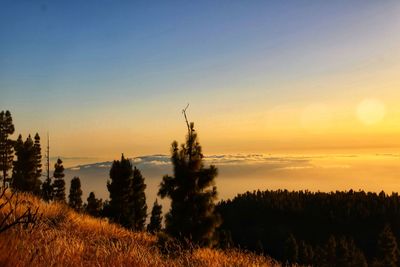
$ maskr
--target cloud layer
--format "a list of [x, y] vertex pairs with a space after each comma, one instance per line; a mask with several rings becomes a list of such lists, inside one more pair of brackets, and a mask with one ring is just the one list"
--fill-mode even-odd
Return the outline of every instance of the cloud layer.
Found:
[[[211, 164], [220, 166], [231, 165], [240, 165], [263, 164], [269, 165], [273, 168], [307, 168], [312, 167], [311, 161], [314, 157], [296, 156], [275, 156], [260, 154], [223, 154], [221, 155], [213, 155], [205, 156], [204, 160], [207, 165]], [[149, 155], [131, 158], [132, 164], [138, 167], [159, 167], [161, 166], [170, 167], [171, 163], [170, 156], [159, 154], [154, 155]], [[91, 168], [110, 168], [112, 164], [111, 160], [106, 162], [101, 162], [90, 164], [77, 165], [68, 169], [72, 170], [77, 170]]]

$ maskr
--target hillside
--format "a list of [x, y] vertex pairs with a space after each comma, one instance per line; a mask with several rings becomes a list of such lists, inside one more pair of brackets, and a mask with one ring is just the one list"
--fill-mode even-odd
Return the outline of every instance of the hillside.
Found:
[[21, 225], [17, 225], [5, 231], [0, 234], [0, 266], [279, 266], [272, 259], [236, 250], [222, 250], [197, 248], [190, 251], [167, 255], [161, 254], [156, 245], [156, 237], [145, 233], [137, 233], [126, 230], [103, 219], [99, 219], [75, 212], [66, 206], [58, 203], [47, 203], [29, 194], [18, 194], [13, 197], [10, 203], [3, 205], [12, 194], [7, 193], [0, 200], [0, 224], [10, 212], [7, 222], [11, 221], [25, 212], [27, 208], [34, 210], [38, 208], [38, 217], [34, 226], [25, 227]]

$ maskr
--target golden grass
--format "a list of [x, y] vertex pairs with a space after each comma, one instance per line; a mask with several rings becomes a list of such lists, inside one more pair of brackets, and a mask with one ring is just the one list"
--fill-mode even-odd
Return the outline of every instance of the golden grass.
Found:
[[[31, 195], [19, 193], [13, 200], [14, 204], [17, 198], [22, 202], [18, 207], [15, 214], [20, 214], [28, 207], [39, 207], [40, 216], [36, 226], [32, 229], [24, 229], [20, 224], [0, 234], [0, 266], [111, 266], [279, 266], [272, 259], [236, 250], [225, 250], [200, 248], [184, 252], [175, 257], [161, 254], [156, 245], [156, 237], [147, 233], [130, 231], [111, 223], [104, 219], [99, 219], [75, 212], [64, 205], [57, 203], [46, 203]], [[13, 205], [6, 205], [0, 212], [0, 221], [10, 209]], [[0, 204], [4, 202], [4, 199], [0, 199]]]

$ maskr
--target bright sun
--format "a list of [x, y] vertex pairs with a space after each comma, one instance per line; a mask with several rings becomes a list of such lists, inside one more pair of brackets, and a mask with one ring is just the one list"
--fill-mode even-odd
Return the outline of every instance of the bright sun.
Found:
[[377, 99], [371, 98], [367, 99], [365, 99], [358, 104], [356, 112], [357, 116], [361, 122], [362, 122], [367, 125], [370, 125], [375, 124], [379, 122], [384, 118], [385, 114], [385, 106], [383, 102]]

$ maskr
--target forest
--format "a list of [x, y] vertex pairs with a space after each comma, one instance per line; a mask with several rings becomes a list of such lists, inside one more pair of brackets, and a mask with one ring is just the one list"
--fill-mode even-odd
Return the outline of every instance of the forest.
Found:
[[308, 264], [319, 266], [367, 266], [367, 262], [371, 266], [396, 266], [398, 261], [399, 253], [397, 245], [400, 235], [400, 196], [396, 193], [388, 195], [383, 192], [378, 194], [364, 191], [332, 192], [328, 193], [318, 192], [277, 190], [279, 191], [257, 191], [240, 194], [231, 200], [222, 201], [218, 204], [217, 209], [223, 219], [220, 231], [224, 235], [225, 245], [232, 245], [267, 254], [275, 258], [293, 263]]
[[[171, 146], [171, 160], [173, 167], [173, 174], [162, 177], [159, 188], [158, 197], [171, 199], [171, 207], [163, 215], [162, 206], [155, 201], [148, 217], [148, 208], [146, 202], [146, 181], [140, 171], [122, 154], [120, 160], [114, 160], [109, 173], [109, 179], [106, 185], [109, 192], [109, 200], [97, 199], [93, 191], [88, 196], [85, 203], [82, 199], [81, 182], [79, 176], [72, 179], [69, 193], [65, 192], [64, 169], [61, 157], [55, 162], [52, 175], [50, 171], [49, 143], [46, 150], [44, 172], [42, 163], [41, 140], [39, 134], [35, 134], [33, 139], [30, 135], [24, 140], [20, 134], [16, 140], [10, 139], [15, 131], [10, 111], [0, 112], [0, 169], [2, 173], [2, 188], [34, 195], [46, 202], [67, 205], [76, 212], [94, 217], [101, 218], [135, 232], [147, 232], [156, 236], [159, 249], [169, 253], [176, 249], [176, 244], [185, 249], [196, 247], [208, 247], [222, 249], [240, 248], [261, 255], [268, 255], [284, 263], [319, 266], [397, 266], [399, 262], [399, 249], [397, 243], [400, 236], [400, 196], [396, 193], [391, 194], [356, 191], [326, 193], [322, 192], [296, 191], [290, 192], [286, 190], [245, 192], [230, 200], [222, 200], [217, 204], [217, 189], [215, 185], [218, 169], [214, 166], [204, 166], [202, 149], [193, 123], [189, 123], [184, 109], [183, 113], [187, 128], [186, 142], [180, 146], [175, 140]], [[23, 217], [12, 220], [7, 214], [0, 213], [0, 233], [5, 232], [14, 225], [35, 223], [37, 214], [28, 209]], [[2, 203], [0, 210], [6, 206]]]

